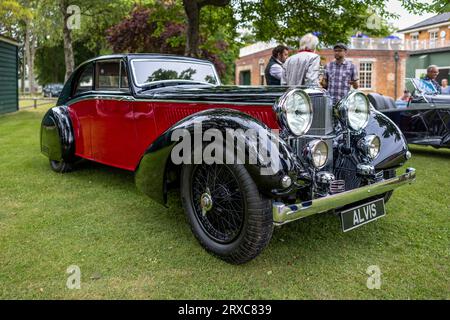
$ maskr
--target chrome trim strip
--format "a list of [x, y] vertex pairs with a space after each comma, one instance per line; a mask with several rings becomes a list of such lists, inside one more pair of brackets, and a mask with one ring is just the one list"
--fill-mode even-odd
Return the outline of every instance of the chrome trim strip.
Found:
[[97, 99], [106, 100], [114, 100], [123, 101], [125, 96], [127, 97], [126, 101], [135, 102], [143, 102], [156, 103], [160, 102], [169, 103], [188, 103], [211, 104], [250, 105], [272, 106], [272, 103], [243, 102], [225, 101], [203, 101], [187, 100], [183, 100], [153, 99], [137, 99], [130, 95], [127, 95], [122, 92], [116, 92], [123, 95], [117, 95], [99, 94], [95, 93], [78, 97], [68, 101], [66, 105], [71, 105], [77, 102], [85, 100], [93, 100]]
[[393, 178], [355, 189], [308, 201], [291, 205], [287, 205], [281, 202], [273, 202], [273, 220], [275, 225], [280, 225], [315, 214], [329, 211], [333, 209], [342, 207], [355, 202], [391, 191], [405, 184], [409, 184], [415, 181], [416, 175], [416, 170], [413, 168], [407, 168], [405, 174]]

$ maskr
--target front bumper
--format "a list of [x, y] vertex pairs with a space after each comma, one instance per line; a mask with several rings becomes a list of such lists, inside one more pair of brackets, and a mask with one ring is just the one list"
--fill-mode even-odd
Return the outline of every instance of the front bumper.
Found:
[[315, 214], [329, 211], [338, 208], [369, 198], [391, 191], [405, 184], [409, 184], [415, 181], [416, 173], [414, 168], [408, 168], [404, 174], [396, 177], [351, 190], [320, 198], [296, 204], [287, 205], [281, 202], [273, 202], [273, 220], [275, 225], [280, 225], [299, 219]]

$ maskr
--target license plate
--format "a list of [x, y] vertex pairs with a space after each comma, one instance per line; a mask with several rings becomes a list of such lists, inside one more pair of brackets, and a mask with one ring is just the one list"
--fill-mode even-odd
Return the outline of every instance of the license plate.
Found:
[[385, 215], [384, 197], [380, 199], [376, 200], [341, 212], [341, 217], [343, 233], [349, 231], [365, 224], [375, 220]]

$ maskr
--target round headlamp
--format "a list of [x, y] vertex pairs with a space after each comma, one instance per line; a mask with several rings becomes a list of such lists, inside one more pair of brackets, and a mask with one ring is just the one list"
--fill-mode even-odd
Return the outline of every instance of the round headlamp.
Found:
[[361, 92], [356, 91], [349, 94], [348, 97], [343, 100], [339, 106], [341, 118], [346, 119], [347, 123], [352, 130], [359, 131], [367, 126], [369, 118], [370, 108], [370, 104], [368, 99], [366, 95]]
[[365, 155], [371, 159], [375, 159], [378, 155], [380, 151], [381, 143], [380, 139], [378, 136], [374, 135], [368, 135], [358, 141], [358, 147]]
[[314, 140], [310, 142], [309, 142], [307, 146], [306, 147], [306, 154], [308, 158], [312, 164], [315, 168], [319, 169], [325, 166], [328, 160], [328, 146], [324, 141], [320, 140]]
[[299, 89], [293, 89], [284, 94], [277, 102], [274, 107], [280, 126], [288, 128], [291, 133], [296, 136], [300, 136], [307, 132], [311, 126], [313, 114], [311, 101], [307, 93]]

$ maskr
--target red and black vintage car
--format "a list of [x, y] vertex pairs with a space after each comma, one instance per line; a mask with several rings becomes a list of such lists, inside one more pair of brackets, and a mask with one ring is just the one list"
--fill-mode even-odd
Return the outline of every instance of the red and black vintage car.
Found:
[[[166, 206], [168, 188], [178, 182], [185, 212], [194, 234], [204, 248], [230, 263], [243, 263], [257, 256], [270, 241], [274, 225], [280, 225], [318, 213], [333, 212], [341, 218], [343, 231], [347, 231], [385, 215], [385, 204], [395, 188], [414, 181], [416, 172], [412, 167], [398, 175], [396, 171], [410, 156], [404, 136], [389, 118], [374, 109], [363, 92], [353, 91], [334, 107], [324, 89], [308, 87], [272, 87], [222, 86], [213, 65], [209, 62], [192, 58], [147, 54], [126, 54], [100, 57], [86, 62], [77, 68], [65, 85], [56, 106], [46, 113], [41, 126], [41, 151], [49, 158], [51, 168], [58, 173], [72, 170], [77, 160], [86, 159], [135, 172], [137, 188]], [[179, 146], [189, 140], [188, 149]], [[212, 152], [209, 142], [216, 143]], [[201, 158], [207, 153], [214, 158]]]

